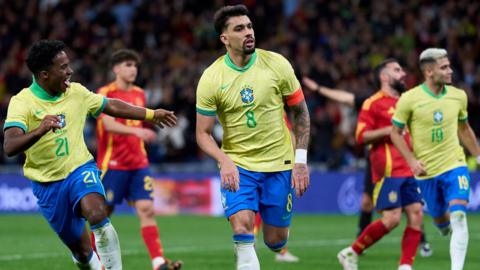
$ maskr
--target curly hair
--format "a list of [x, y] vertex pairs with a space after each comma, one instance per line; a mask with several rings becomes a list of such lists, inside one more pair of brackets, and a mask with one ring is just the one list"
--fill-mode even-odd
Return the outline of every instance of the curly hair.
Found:
[[241, 16], [249, 16], [249, 12], [247, 7], [245, 5], [239, 4], [240, 5], [230, 6], [225, 6], [221, 8], [217, 11], [216, 12], [214, 16], [214, 26], [215, 30], [219, 35], [223, 32], [227, 25], [227, 23], [226, 23], [230, 17]]
[[53, 63], [53, 59], [59, 52], [63, 51], [66, 46], [62, 41], [58, 40], [41, 40], [34, 43], [30, 49], [27, 56], [26, 63], [30, 71], [35, 75], [44, 70], [48, 69]]

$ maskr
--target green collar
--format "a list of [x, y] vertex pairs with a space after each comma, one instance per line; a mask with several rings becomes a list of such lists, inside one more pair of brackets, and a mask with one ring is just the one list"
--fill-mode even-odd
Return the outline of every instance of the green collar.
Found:
[[240, 72], [244, 72], [250, 68], [255, 62], [257, 56], [256, 51], [252, 54], [252, 55], [248, 63], [243, 68], [239, 67], [234, 64], [229, 56], [228, 51], [225, 56], [225, 61], [226, 65], [235, 70]]
[[422, 82], [421, 87], [426, 93], [435, 98], [438, 99], [442, 98], [445, 94], [446, 94], [447, 90], [446, 86], [444, 84], [442, 91], [437, 95], [434, 94], [428, 87], [424, 82], [423, 84]]
[[55, 101], [59, 99], [62, 95], [63, 93], [60, 94], [56, 96], [50, 96], [36, 81], [33, 75], [32, 78], [32, 83], [29, 87], [33, 94], [37, 97], [44, 100], [49, 101]]

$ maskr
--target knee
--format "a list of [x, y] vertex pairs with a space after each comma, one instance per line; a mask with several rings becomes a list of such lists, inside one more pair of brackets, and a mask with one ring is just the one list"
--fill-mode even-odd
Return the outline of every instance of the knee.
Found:
[[153, 206], [149, 205], [150, 206], [144, 206], [137, 208], [137, 213], [141, 220], [142, 219], [153, 219], [154, 217], [154, 211]]
[[423, 218], [423, 212], [421, 208], [417, 209], [415, 209], [410, 213], [408, 215], [409, 220], [408, 221], [409, 225], [417, 229], [419, 229], [421, 226]]
[[388, 231], [390, 231], [397, 227], [400, 223], [401, 219], [401, 215], [393, 215], [391, 216], [390, 216], [382, 218], [382, 222], [383, 222]]
[[90, 209], [87, 211], [86, 212], [85, 218], [86, 218], [90, 225], [95, 225], [100, 223], [105, 220], [108, 216], [107, 217], [107, 212], [105, 207], [97, 207]]

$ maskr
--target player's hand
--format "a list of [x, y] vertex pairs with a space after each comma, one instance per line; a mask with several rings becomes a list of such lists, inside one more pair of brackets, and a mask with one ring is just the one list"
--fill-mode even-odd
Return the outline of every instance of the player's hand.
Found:
[[230, 158], [226, 157], [226, 158], [222, 160], [219, 162], [220, 168], [221, 182], [222, 188], [226, 189], [232, 192], [236, 192], [239, 188], [239, 174], [238, 170], [236, 166]]
[[147, 143], [151, 143], [155, 141], [156, 137], [157, 134], [153, 131], [151, 129], [145, 128], [137, 128], [135, 131], [135, 135], [140, 138], [145, 142]]
[[300, 163], [295, 163], [292, 172], [292, 187], [296, 188], [296, 193], [297, 197], [301, 197], [307, 189], [307, 188], [310, 184], [310, 180], [308, 167], [306, 164]]
[[303, 83], [307, 88], [308, 89], [312, 91], [317, 91], [317, 88], [318, 90], [320, 86], [313, 80], [308, 77], [304, 76], [302, 80]]
[[421, 161], [415, 159], [409, 162], [408, 162], [410, 167], [412, 171], [415, 176], [425, 176], [427, 173], [425, 168], [425, 164]]
[[59, 116], [55, 115], [46, 115], [43, 119], [39, 126], [36, 130], [36, 132], [38, 132], [40, 136], [42, 136], [51, 130], [54, 132], [62, 127], [60, 123], [61, 120]]
[[168, 127], [172, 127], [176, 125], [177, 118], [176, 117], [173, 111], [169, 111], [162, 109], [158, 109], [154, 111], [154, 118], [149, 121], [157, 125], [161, 128]]

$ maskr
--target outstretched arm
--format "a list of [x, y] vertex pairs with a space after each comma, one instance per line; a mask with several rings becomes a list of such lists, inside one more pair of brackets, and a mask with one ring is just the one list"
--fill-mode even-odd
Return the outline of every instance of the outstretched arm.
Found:
[[391, 135], [391, 139], [393, 143], [405, 159], [409, 165], [413, 173], [418, 176], [422, 176], [426, 174], [425, 166], [422, 161], [417, 160], [404, 139], [403, 136], [404, 129], [394, 125]]
[[296, 151], [295, 152], [295, 162], [294, 167], [292, 172], [293, 176], [293, 186], [296, 188], [297, 196], [302, 196], [306, 190], [310, 183], [308, 168], [306, 164], [306, 159], [307, 151], [309, 143], [310, 127], [310, 119], [308, 109], [305, 100], [302, 100], [295, 105], [289, 106], [292, 111], [294, 115], [294, 130]]
[[213, 128], [215, 124], [215, 117], [203, 115], [197, 112], [196, 131], [196, 137], [197, 143], [202, 150], [207, 154], [216, 160], [220, 167], [220, 171], [222, 186], [230, 191], [234, 192], [239, 189], [239, 173], [237, 168], [233, 162], [218, 146], [211, 134]]
[[109, 98], [106, 106], [103, 112], [104, 113], [111, 116], [121, 118], [139, 120], [145, 120], [153, 123], [157, 125], [162, 128], [166, 126], [169, 127], [173, 127], [176, 123], [176, 117], [172, 111], [168, 111], [163, 109], [152, 110], [137, 106], [131, 105], [121, 100]]
[[480, 161], [480, 148], [475, 136], [475, 135], [471, 127], [467, 121], [461, 121], [463, 122], [459, 122], [458, 129], [458, 134], [459, 138], [462, 143], [468, 150], [471, 154], [477, 157], [477, 162]]
[[319, 85], [313, 80], [308, 77], [303, 77], [302, 83], [306, 86], [306, 88], [312, 91], [315, 91], [326, 97], [335, 101], [349, 106], [352, 107], [355, 105], [355, 95], [347, 91], [339, 89], [334, 89]]
[[112, 117], [108, 115], [104, 115], [100, 118], [104, 127], [107, 132], [122, 135], [134, 135], [146, 142], [149, 143], [154, 141], [156, 137], [156, 133], [150, 129], [139, 126], [132, 126], [126, 125], [117, 121]]

